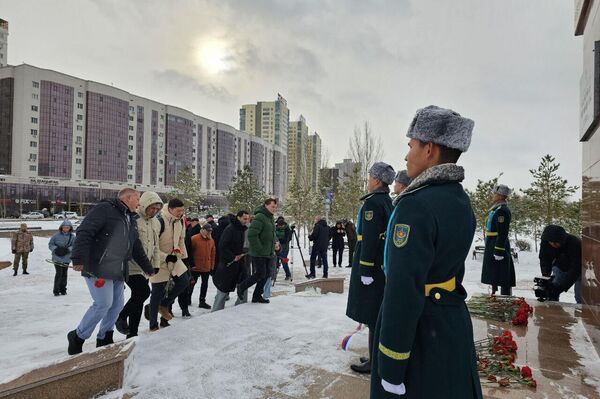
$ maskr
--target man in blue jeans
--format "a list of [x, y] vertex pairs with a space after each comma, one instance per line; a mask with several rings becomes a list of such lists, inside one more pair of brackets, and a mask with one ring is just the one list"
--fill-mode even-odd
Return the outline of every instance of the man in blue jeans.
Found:
[[323, 278], [328, 278], [328, 270], [327, 251], [330, 239], [330, 229], [325, 220], [321, 217], [317, 217], [312, 233], [308, 236], [309, 240], [313, 242], [312, 250], [310, 258], [310, 273], [306, 278], [315, 278], [315, 265], [317, 256], [320, 258], [323, 265]]
[[100, 326], [97, 336], [96, 348], [113, 343], [113, 329], [124, 303], [124, 283], [128, 276], [128, 260], [133, 258], [146, 274], [153, 275], [154, 270], [146, 255], [138, 236], [135, 217], [141, 193], [128, 187], [119, 191], [117, 198], [103, 200], [91, 209], [77, 230], [71, 258], [74, 271], [81, 271], [93, 299], [93, 303], [83, 317], [77, 328], [67, 334], [69, 355], [81, 353], [84, 341], [90, 337], [99, 322]]

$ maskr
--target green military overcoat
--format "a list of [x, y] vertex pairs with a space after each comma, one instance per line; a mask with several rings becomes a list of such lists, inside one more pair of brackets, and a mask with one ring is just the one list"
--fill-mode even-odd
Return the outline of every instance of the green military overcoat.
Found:
[[[492, 207], [488, 216], [486, 227], [485, 251], [484, 254], [481, 279], [482, 283], [504, 287], [514, 287], [516, 282], [515, 272], [509, 239], [509, 233], [511, 218], [511, 214], [510, 210], [505, 202], [501, 202]], [[504, 257], [500, 260], [496, 260], [494, 255]]]
[[[395, 207], [388, 226], [386, 236], [384, 268], [386, 275], [385, 293], [376, 327], [372, 360], [371, 399], [414, 399], [460, 399], [483, 398], [476, 362], [471, 319], [464, 301], [467, 295], [462, 283], [465, 270], [465, 259], [471, 246], [476, 224], [470, 201], [460, 183], [464, 177], [464, 170], [455, 164], [442, 164], [428, 169], [415, 179], [402, 195]], [[397, 396], [384, 391], [381, 383], [382, 379], [393, 385], [405, 384], [406, 396]]]
[[[358, 212], [356, 227], [358, 240], [352, 261], [352, 267], [347, 306], [346, 315], [356, 321], [374, 327], [376, 322], [383, 297], [383, 292], [385, 284], [385, 276], [382, 269], [384, 240], [386, 227], [392, 210], [392, 203], [389, 194], [389, 188], [386, 186], [381, 189], [368, 194], [360, 199], [365, 201]], [[361, 281], [361, 276], [368, 276], [373, 278], [374, 282], [369, 285], [364, 285]]]

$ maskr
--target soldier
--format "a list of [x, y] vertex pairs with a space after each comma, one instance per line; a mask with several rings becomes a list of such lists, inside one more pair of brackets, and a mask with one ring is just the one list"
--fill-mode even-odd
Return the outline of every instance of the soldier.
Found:
[[507, 204], [507, 198], [511, 193], [511, 189], [505, 185], [500, 184], [492, 191], [492, 199], [493, 205], [489, 212], [485, 234], [486, 238], [481, 280], [483, 284], [488, 284], [492, 285], [492, 295], [495, 295], [500, 285], [502, 295], [512, 295], [512, 289], [515, 285], [515, 272], [509, 240], [509, 230], [511, 219], [511, 213]]
[[406, 156], [408, 175], [414, 180], [400, 196], [389, 222], [386, 234], [384, 265], [386, 285], [375, 334], [371, 382], [371, 399], [393, 398], [403, 394], [407, 398], [483, 398], [477, 369], [471, 319], [464, 301], [467, 295], [462, 283], [465, 270], [465, 262], [474, 234], [476, 223], [469, 198], [460, 183], [464, 178], [464, 168], [454, 165], [462, 153], [468, 149], [474, 122], [451, 110], [432, 106], [417, 111], [408, 132], [410, 150]]
[[352, 264], [351, 276], [346, 314], [350, 318], [369, 327], [369, 358], [360, 358], [361, 364], [351, 365], [351, 369], [360, 373], [371, 373], [370, 357], [373, 349], [373, 333], [382, 299], [385, 282], [385, 277], [381, 267], [383, 259], [383, 246], [386, 226], [392, 209], [392, 205], [388, 187], [393, 181], [395, 173], [391, 166], [382, 162], [375, 162], [369, 170], [367, 188], [369, 193], [361, 198], [364, 202], [358, 213], [356, 230], [358, 242]]
[[398, 171], [394, 179], [393, 188], [393, 194], [397, 195], [394, 199], [399, 199], [399, 194], [401, 194], [408, 186], [411, 182], [413, 180], [409, 178], [406, 170], [400, 170], [402, 171]]

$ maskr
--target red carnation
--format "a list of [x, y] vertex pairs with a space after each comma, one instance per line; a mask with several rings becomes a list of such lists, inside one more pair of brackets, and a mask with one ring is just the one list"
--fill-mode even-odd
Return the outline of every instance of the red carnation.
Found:
[[523, 366], [521, 370], [521, 376], [524, 378], [531, 378], [532, 376], [532, 372], [529, 366]]
[[105, 279], [101, 278], [97, 278], [94, 284], [94, 286], [98, 288], [102, 288], [105, 284]]

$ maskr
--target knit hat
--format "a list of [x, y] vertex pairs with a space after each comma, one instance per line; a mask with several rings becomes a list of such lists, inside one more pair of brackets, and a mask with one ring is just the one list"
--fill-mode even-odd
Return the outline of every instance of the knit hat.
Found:
[[394, 180], [395, 181], [405, 186], [408, 186], [412, 181], [412, 179], [408, 177], [407, 172], [406, 170], [402, 170], [397, 172], [395, 177]]
[[543, 231], [541, 237], [541, 241], [563, 243], [566, 238], [567, 233], [563, 227], [556, 225], [548, 225]]
[[492, 192], [493, 193], [501, 195], [505, 197], [507, 197], [511, 195], [512, 191], [508, 186], [501, 184], [500, 184], [496, 186]]
[[392, 183], [394, 179], [395, 173], [393, 167], [383, 162], [375, 162], [368, 171], [369, 175], [380, 180], [384, 183], [388, 185]]
[[464, 152], [468, 150], [471, 140], [472, 132], [474, 125], [474, 121], [464, 117], [452, 110], [431, 105], [418, 110], [408, 130], [407, 137], [416, 139], [423, 142], [431, 142]]

